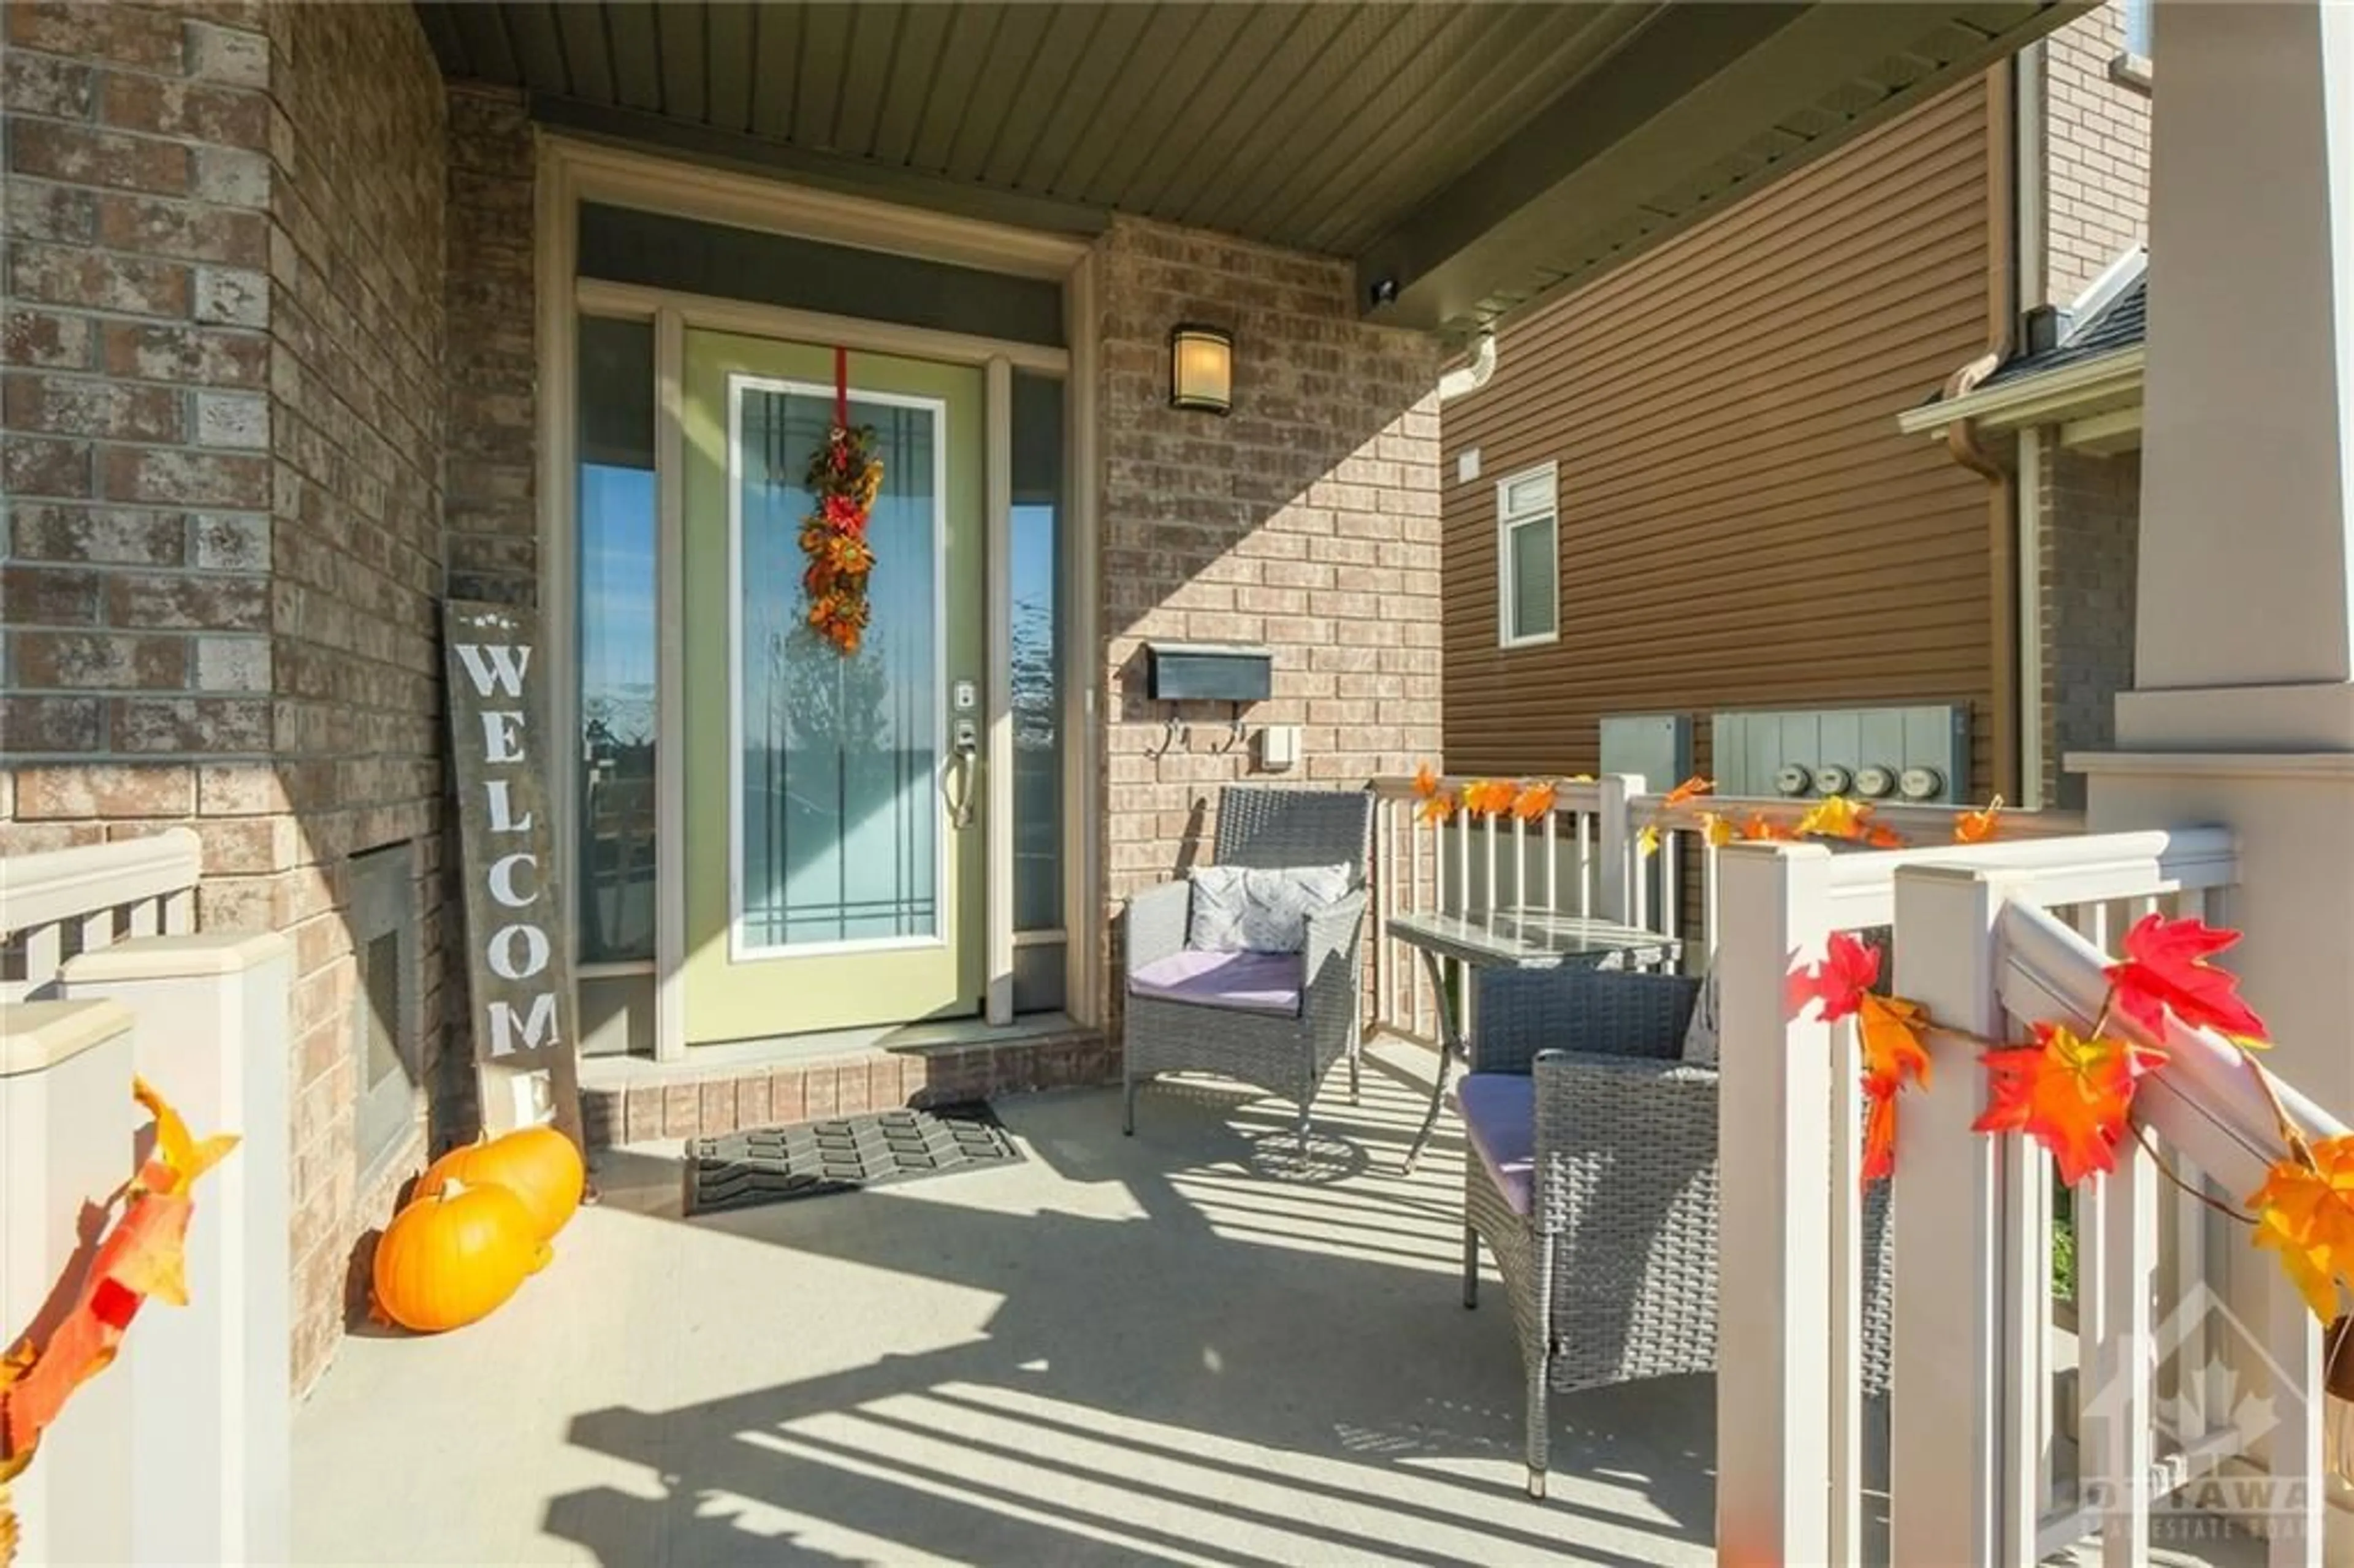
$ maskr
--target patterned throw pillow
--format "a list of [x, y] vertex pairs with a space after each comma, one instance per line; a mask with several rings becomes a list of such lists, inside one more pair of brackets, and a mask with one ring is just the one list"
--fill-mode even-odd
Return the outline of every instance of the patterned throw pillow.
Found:
[[1304, 948], [1308, 918], [1342, 898], [1351, 890], [1348, 867], [1335, 866], [1268, 869], [1209, 866], [1193, 871], [1188, 947], [1197, 951], [1296, 953]]
[[1699, 990], [1682, 1043], [1681, 1058], [1686, 1065], [1712, 1067], [1719, 1066], [1719, 987], [1716, 970], [1712, 967]]

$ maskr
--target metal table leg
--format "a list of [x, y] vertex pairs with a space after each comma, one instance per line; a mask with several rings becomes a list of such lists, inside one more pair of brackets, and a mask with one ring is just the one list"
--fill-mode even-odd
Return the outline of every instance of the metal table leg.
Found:
[[1459, 1056], [1468, 1065], [1468, 1054], [1457, 1011], [1463, 1000], [1458, 997], [1454, 1006], [1450, 1006], [1440, 958], [1428, 949], [1418, 949], [1433, 988], [1440, 1035], [1439, 1056], [1431, 1099], [1421, 1126], [1405, 1156], [1404, 1171], [1411, 1176], [1433, 1132], [1443, 1105], [1451, 1063]]

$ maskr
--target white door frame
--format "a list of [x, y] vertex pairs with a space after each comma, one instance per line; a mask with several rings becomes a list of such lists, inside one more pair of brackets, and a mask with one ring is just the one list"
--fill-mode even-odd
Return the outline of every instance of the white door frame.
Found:
[[[1013, 723], [1010, 704], [1011, 375], [1016, 368], [1063, 376], [1066, 392], [1065, 549], [1070, 570], [1063, 693], [1066, 1010], [1083, 1026], [1098, 1022], [1106, 999], [1100, 964], [1097, 833], [1100, 656], [1098, 642], [1096, 276], [1087, 242], [801, 187], [541, 132], [535, 167], [538, 593], [548, 667], [552, 733], [569, 737], [578, 726], [574, 548], [577, 319], [581, 313], [651, 321], [655, 334], [657, 539], [657, 927], [654, 961], [575, 967], [577, 978], [652, 972], [656, 988], [655, 1058], [685, 1060], [684, 829], [683, 683], [683, 387], [685, 331], [702, 328], [982, 366], [987, 373], [988, 677], [984, 729], [987, 893], [986, 1021], [998, 1025], [1013, 1020]], [[1067, 350], [578, 277], [576, 226], [584, 201], [910, 255], [1063, 283]], [[551, 796], [561, 885], [578, 886], [577, 749], [567, 742], [552, 758]], [[1054, 939], [1036, 932], [1023, 946]]]

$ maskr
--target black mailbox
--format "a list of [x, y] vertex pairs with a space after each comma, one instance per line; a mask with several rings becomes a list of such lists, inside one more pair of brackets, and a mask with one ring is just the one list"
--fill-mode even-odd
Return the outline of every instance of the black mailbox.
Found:
[[1267, 700], [1271, 694], [1272, 651], [1265, 647], [1242, 645], [1148, 643], [1148, 697], [1156, 701], [1214, 701], [1245, 704]]

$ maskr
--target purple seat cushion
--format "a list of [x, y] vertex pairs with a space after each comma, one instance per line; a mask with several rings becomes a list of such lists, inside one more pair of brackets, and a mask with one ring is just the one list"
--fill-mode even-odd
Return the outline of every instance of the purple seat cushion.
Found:
[[1231, 1010], [1297, 1017], [1300, 1009], [1303, 960], [1301, 955], [1251, 952], [1207, 952], [1190, 949], [1142, 966], [1129, 977], [1129, 994]]
[[1472, 1149], [1515, 1213], [1528, 1215], [1532, 1209], [1534, 1128], [1534, 1086], [1532, 1078], [1516, 1074], [1474, 1074], [1463, 1077], [1458, 1089], [1458, 1104]]

